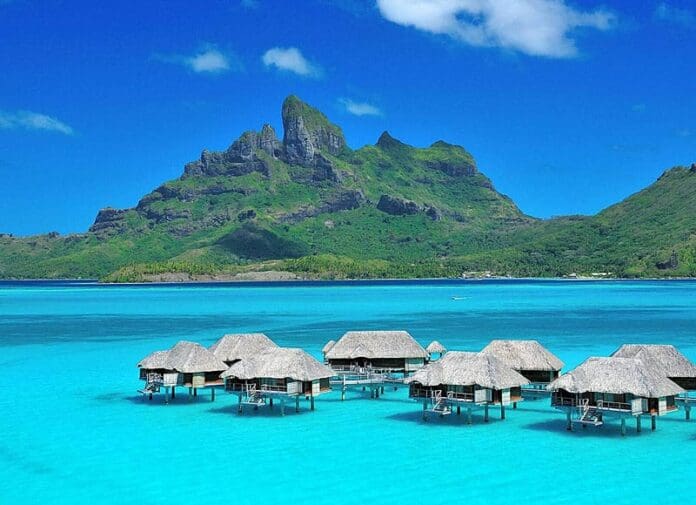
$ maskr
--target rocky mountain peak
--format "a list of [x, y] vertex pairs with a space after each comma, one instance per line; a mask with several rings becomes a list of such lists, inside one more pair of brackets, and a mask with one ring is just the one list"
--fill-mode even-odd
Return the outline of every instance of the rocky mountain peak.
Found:
[[341, 128], [329, 121], [327, 117], [317, 109], [307, 104], [292, 94], [284, 100], [282, 108], [282, 119], [284, 131], [283, 144], [285, 158], [289, 163], [307, 166], [312, 166], [318, 153], [323, 151], [336, 156], [347, 146]]
[[375, 146], [385, 150], [396, 148], [404, 147], [408, 147], [407, 145], [395, 138], [390, 135], [388, 131], [384, 131], [380, 136]]

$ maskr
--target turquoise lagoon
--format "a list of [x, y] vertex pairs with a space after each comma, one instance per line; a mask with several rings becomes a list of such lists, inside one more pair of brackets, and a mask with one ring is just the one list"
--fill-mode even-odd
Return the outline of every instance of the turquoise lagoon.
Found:
[[623, 439], [617, 423], [566, 433], [563, 415], [549, 408], [547, 400], [525, 401], [502, 422], [495, 413], [487, 425], [477, 414], [471, 427], [455, 415], [423, 422], [419, 405], [407, 399], [406, 391], [389, 392], [376, 401], [354, 391], [341, 403], [338, 391], [319, 397], [315, 413], [304, 404], [301, 412], [280, 417], [279, 408], [236, 415], [234, 397], [220, 393], [213, 404], [206, 393], [191, 402], [183, 392], [171, 405], [140, 400], [137, 361], [152, 350], [166, 348], [182, 338], [209, 344], [225, 332], [264, 331], [281, 345], [302, 347], [317, 356], [324, 342], [350, 329], [407, 329], [424, 345], [436, 338], [452, 349], [478, 350], [493, 338], [537, 338], [572, 367], [590, 355], [607, 355], [623, 342], [671, 342], [696, 359], [696, 299], [694, 282], [471, 282], [157, 286], [101, 286], [85, 284], [0, 283], [0, 370], [4, 385], [0, 398], [0, 504], [31, 503], [253, 504], [288, 503], [336, 504], [477, 503], [690, 503], [695, 491], [696, 421], [685, 422], [682, 412], [658, 420], [658, 431], [636, 434], [633, 424]]

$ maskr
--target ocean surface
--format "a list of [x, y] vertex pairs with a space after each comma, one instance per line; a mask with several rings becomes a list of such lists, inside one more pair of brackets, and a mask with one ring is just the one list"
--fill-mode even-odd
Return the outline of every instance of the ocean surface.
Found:
[[408, 400], [406, 390], [390, 391], [376, 401], [356, 390], [341, 403], [339, 391], [318, 397], [314, 413], [303, 400], [301, 412], [263, 409], [236, 414], [234, 397], [220, 391], [213, 403], [205, 392], [191, 402], [182, 388], [174, 402], [143, 401], [136, 392], [141, 386], [136, 363], [147, 354], [185, 339], [209, 345], [224, 333], [263, 331], [280, 345], [301, 347], [318, 357], [323, 343], [353, 329], [406, 329], [424, 345], [437, 338], [449, 349], [479, 350], [492, 338], [536, 338], [566, 362], [567, 371], [591, 355], [607, 355], [623, 343], [671, 343], [696, 360], [696, 281], [651, 282], [471, 281], [463, 282], [240, 285], [101, 286], [76, 283], [0, 283], [0, 369], [4, 386], [0, 395], [0, 504], [110, 503], [172, 504], [176, 503], [285, 504], [529, 503], [558, 504], [691, 503], [695, 497], [696, 420], [685, 422], [683, 412], [660, 418], [655, 433], [645, 421], [641, 435], [630, 422], [624, 439], [616, 420], [602, 427], [566, 432], [564, 415], [550, 408], [548, 400], [524, 401], [501, 421], [495, 408], [487, 425], [477, 412], [472, 426], [456, 415], [422, 421], [420, 404]]

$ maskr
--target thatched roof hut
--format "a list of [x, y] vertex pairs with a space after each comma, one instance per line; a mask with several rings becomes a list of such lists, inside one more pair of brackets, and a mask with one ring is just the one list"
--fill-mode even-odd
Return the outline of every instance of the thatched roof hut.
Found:
[[456, 405], [458, 414], [463, 404], [468, 406], [468, 420], [471, 424], [471, 407], [476, 406], [483, 406], [485, 410], [484, 419], [488, 421], [488, 405], [499, 404], [501, 409], [501, 418], [505, 418], [505, 406], [512, 403], [514, 407], [521, 398], [521, 386], [530, 383], [527, 379], [496, 357], [490, 354], [454, 351], [450, 351], [439, 360], [428, 364], [405, 381], [409, 386], [409, 396], [423, 403], [424, 417], [427, 410], [443, 415], [451, 413], [452, 407]]
[[217, 372], [221, 372], [227, 369], [227, 365], [222, 360], [218, 358], [209, 350], [197, 343], [186, 341], [179, 341], [168, 353], [166, 363], [168, 368], [185, 374], [192, 373]]
[[565, 411], [567, 418], [567, 429], [571, 430], [572, 422], [595, 425], [603, 425], [606, 414], [621, 417], [621, 435], [625, 434], [625, 419], [632, 416], [636, 418], [636, 429], [640, 431], [640, 417], [645, 414], [652, 417], [652, 430], [656, 427], [655, 418], [677, 410], [676, 395], [685, 392], [682, 388], [659, 372], [645, 365], [643, 361], [635, 358], [605, 357], [591, 357], [569, 373], [563, 375], [551, 383], [548, 388], [552, 393], [552, 406]]
[[535, 340], [493, 340], [481, 352], [485, 354], [491, 354], [502, 360], [509, 366], [533, 382], [546, 384], [556, 379], [564, 365], [562, 361]]
[[621, 358], [633, 358], [640, 359], [646, 366], [667, 377], [685, 389], [696, 389], [696, 366], [673, 345], [624, 344], [610, 356]]
[[239, 395], [239, 412], [242, 412], [242, 404], [250, 404], [256, 407], [269, 403], [273, 406], [273, 398], [279, 398], [281, 402], [281, 412], [284, 413], [284, 402], [287, 397], [296, 397], [296, 410], [299, 410], [299, 396], [309, 396], [312, 411], [314, 408], [314, 397], [330, 390], [329, 380], [334, 374], [332, 370], [301, 349], [276, 347], [267, 349], [252, 357], [238, 361], [220, 376], [226, 381], [226, 389]]
[[428, 352], [406, 331], [348, 331], [331, 348], [326, 354], [326, 359], [332, 367], [350, 366], [356, 364], [375, 368], [407, 373], [422, 367], [429, 356]]
[[431, 359], [434, 354], [438, 354], [441, 358], [447, 351], [447, 350], [438, 340], [434, 340], [425, 348], [428, 353]]
[[278, 346], [263, 333], [246, 333], [244, 334], [226, 334], [209, 347], [210, 351], [217, 357], [229, 365], [246, 358], [252, 357], [269, 348], [274, 348]]

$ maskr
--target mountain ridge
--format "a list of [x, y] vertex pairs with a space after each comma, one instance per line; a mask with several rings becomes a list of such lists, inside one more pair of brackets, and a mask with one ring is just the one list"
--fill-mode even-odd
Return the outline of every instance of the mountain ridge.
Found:
[[65, 277], [108, 277], [115, 280], [151, 270], [239, 272], [264, 268], [284, 269], [315, 277], [458, 276], [465, 272], [490, 272], [501, 275], [555, 276], [596, 270], [622, 276], [695, 275], [692, 249], [696, 200], [696, 167], [667, 170], [654, 184], [593, 216], [540, 220], [526, 215], [480, 171], [472, 155], [462, 147], [439, 140], [424, 148], [413, 147], [383, 132], [375, 144], [351, 150], [340, 128], [318, 110], [291, 94], [281, 106], [282, 140], [267, 122], [258, 130], [246, 130], [223, 151], [203, 150], [199, 158], [184, 165], [180, 177], [163, 183], [127, 209], [101, 208], [88, 232], [61, 237], [54, 234], [23, 238], [0, 237], [0, 278]]

